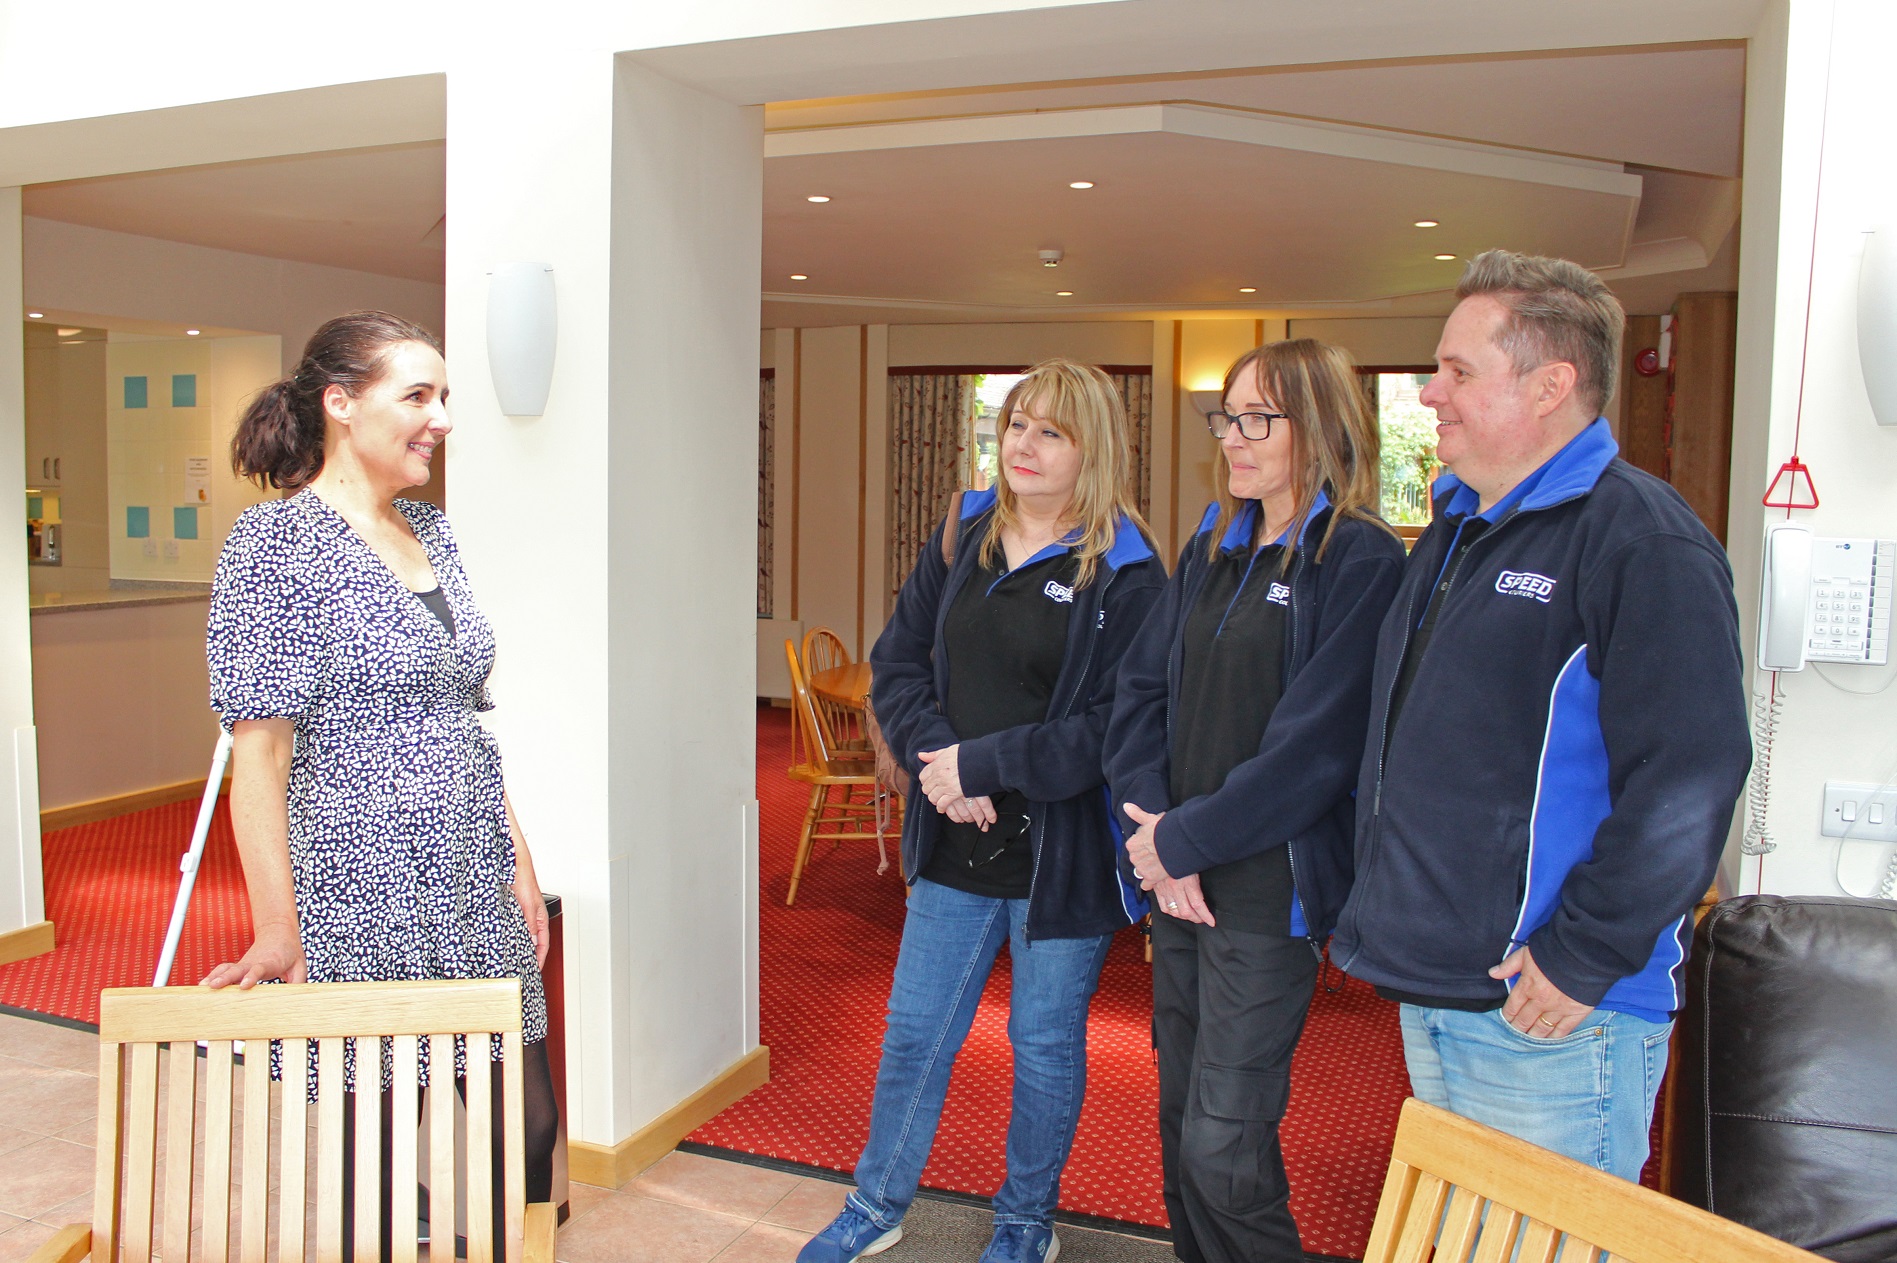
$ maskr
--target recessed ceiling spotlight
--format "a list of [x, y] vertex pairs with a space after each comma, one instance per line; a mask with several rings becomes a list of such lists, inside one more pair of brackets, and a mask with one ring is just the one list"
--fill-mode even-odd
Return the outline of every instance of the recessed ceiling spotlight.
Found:
[[61, 327], [57, 331], [57, 336], [61, 338], [72, 338], [82, 333], [82, 329], [76, 327], [72, 328]]
[[1244, 294], [1257, 293], [1256, 287], [1239, 287], [1238, 292]]
[[1439, 221], [1432, 219], [1422, 219], [1414, 222], [1414, 227], [1423, 229], [1432, 228], [1439, 226]]
[[1093, 181], [1071, 181], [1069, 185], [1070, 189], [1083, 190], [1090, 189], [1096, 186]]
[[1439, 261], [1452, 261], [1458, 257], [1452, 253], [1439, 253], [1433, 257]]
[[199, 336], [201, 332], [199, 329], [192, 328], [185, 331], [186, 336], [193, 336], [191, 337]]
[[791, 274], [789, 278], [794, 281], [805, 281], [809, 279], [808, 275], [804, 274]]
[[827, 203], [832, 200], [829, 196], [821, 195], [811, 195], [806, 198], [807, 202], [816, 203]]
[[37, 311], [30, 311], [26, 313], [27, 318], [32, 319], [43, 319], [45, 313]]
[[1074, 292], [1063, 290], [1061, 291], [1056, 291], [1056, 296], [1067, 297], [1074, 296]]

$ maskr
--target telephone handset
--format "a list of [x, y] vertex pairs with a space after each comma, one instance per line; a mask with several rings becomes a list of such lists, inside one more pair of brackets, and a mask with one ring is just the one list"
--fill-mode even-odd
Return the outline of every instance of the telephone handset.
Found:
[[1802, 523], [1782, 522], [1769, 527], [1765, 546], [1757, 661], [1763, 670], [1801, 671], [1807, 661], [1882, 665], [1887, 663], [1893, 600], [1893, 580], [1897, 578], [1897, 540], [1818, 537]]

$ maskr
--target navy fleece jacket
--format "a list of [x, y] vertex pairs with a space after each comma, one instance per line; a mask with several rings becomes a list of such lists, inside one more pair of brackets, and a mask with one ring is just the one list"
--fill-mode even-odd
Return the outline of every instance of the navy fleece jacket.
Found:
[[[1577, 1002], [1661, 1021], [1680, 1005], [1691, 910], [1713, 877], [1751, 754], [1734, 593], [1725, 553], [1674, 488], [1620, 460], [1607, 421], [1599, 418], [1484, 516], [1491, 524], [1449, 568], [1456, 534], [1480, 506], [1475, 492], [1450, 474], [1437, 482], [1436, 519], [1418, 542], [1381, 637], [1375, 673], [1373, 726], [1359, 784], [1355, 887], [1338, 926], [1332, 956], [1351, 974], [1410, 995], [1500, 1003], [1507, 989], [1486, 972], [1523, 943], [1548, 979]], [[1435, 626], [1395, 721], [1388, 712], [1406, 651], [1433, 589], [1447, 584]]]
[[[1170, 735], [1173, 725], [1193, 720], [1173, 712], [1182, 670], [1184, 625], [1209, 572], [1208, 547], [1219, 507], [1213, 504], [1181, 554], [1177, 570], [1122, 664], [1106, 755], [1117, 820], [1129, 836], [1135, 827], [1121, 809], [1129, 802], [1165, 816], [1155, 828], [1155, 845], [1169, 875], [1183, 876], [1289, 844], [1295, 897], [1293, 917], [1302, 911], [1303, 926], [1286, 925], [1319, 941], [1327, 935], [1349, 890], [1353, 816], [1351, 793], [1361, 765], [1377, 636], [1403, 570], [1403, 544], [1379, 522], [1339, 518], [1320, 562], [1315, 553], [1334, 512], [1322, 498], [1300, 532], [1286, 577], [1287, 628], [1282, 695], [1254, 756], [1233, 769], [1219, 790], [1176, 805], [1170, 802]], [[1256, 504], [1239, 513], [1221, 541], [1221, 548], [1248, 547], [1256, 522]]]
[[[1144, 916], [1145, 904], [1136, 884], [1129, 891], [1118, 878], [1117, 843], [1108, 812], [1101, 755], [1120, 660], [1166, 580], [1161, 563], [1136, 525], [1124, 518], [1089, 584], [1072, 591], [1065, 653], [1046, 720], [962, 741], [942, 713], [950, 669], [943, 631], [947, 612], [970, 575], [993, 522], [993, 491], [965, 493], [953, 570], [942, 561], [940, 527], [924, 548], [872, 653], [872, 704], [889, 746], [914, 779], [923, 767], [917, 754], [957, 744], [962, 791], [974, 797], [1015, 789], [1031, 800], [1033, 865], [1027, 926], [1029, 939], [1089, 937], [1109, 933]], [[943, 820], [912, 780], [903, 833], [903, 870], [911, 881], [926, 868]], [[1063, 548], [1056, 543], [1029, 563]]]

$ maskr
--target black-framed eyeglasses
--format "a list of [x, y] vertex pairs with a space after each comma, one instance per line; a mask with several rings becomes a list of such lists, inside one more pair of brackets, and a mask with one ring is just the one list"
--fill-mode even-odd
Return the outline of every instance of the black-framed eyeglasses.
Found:
[[970, 869], [982, 867], [1000, 858], [1013, 843], [1027, 836], [1032, 824], [1032, 818], [1025, 814], [1002, 814], [995, 824], [982, 837], [982, 841], [968, 857], [967, 864]]
[[1288, 419], [1287, 414], [1268, 412], [1250, 412], [1231, 414], [1221, 411], [1214, 411], [1207, 414], [1208, 427], [1215, 438], [1222, 440], [1236, 422], [1240, 433], [1246, 440], [1260, 441], [1269, 438], [1273, 421]]

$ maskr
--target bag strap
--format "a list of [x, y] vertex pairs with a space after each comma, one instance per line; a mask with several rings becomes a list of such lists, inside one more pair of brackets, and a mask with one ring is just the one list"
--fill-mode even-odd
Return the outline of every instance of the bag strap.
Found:
[[941, 549], [945, 567], [952, 568], [954, 561], [959, 533], [960, 513], [964, 492], [958, 490], [951, 495], [944, 525]]

